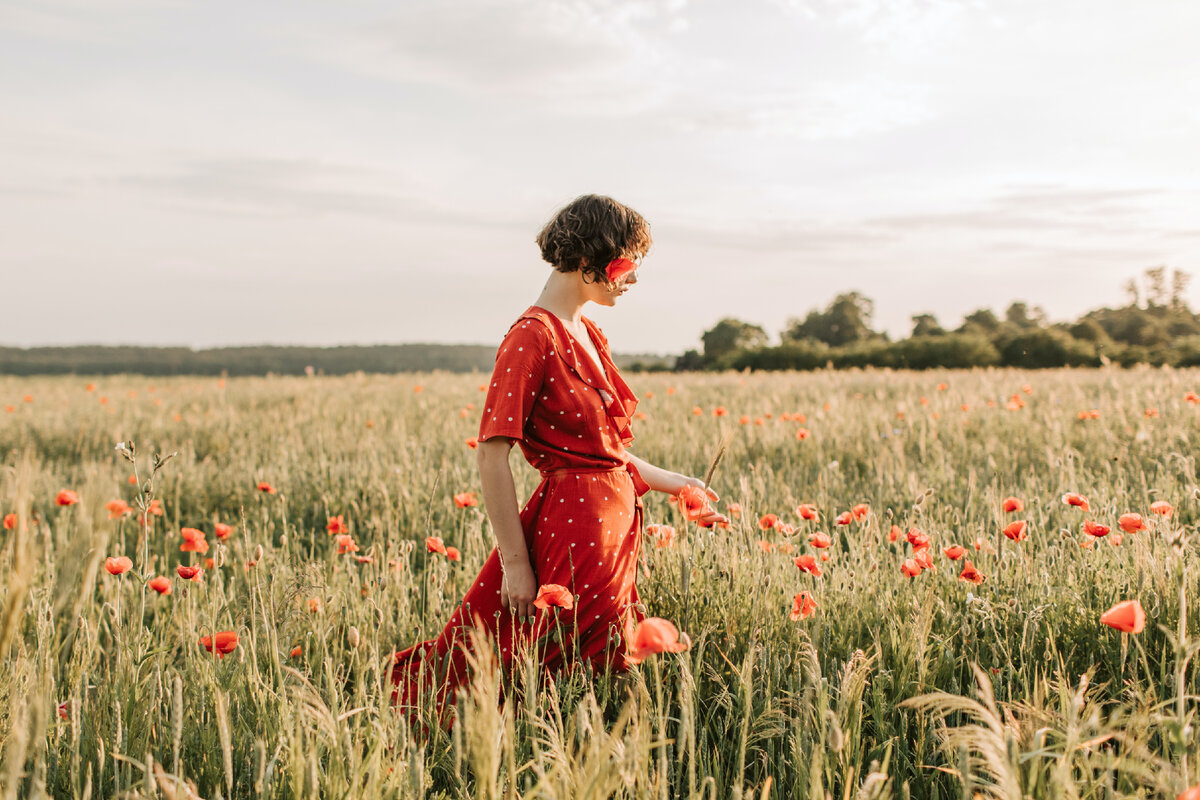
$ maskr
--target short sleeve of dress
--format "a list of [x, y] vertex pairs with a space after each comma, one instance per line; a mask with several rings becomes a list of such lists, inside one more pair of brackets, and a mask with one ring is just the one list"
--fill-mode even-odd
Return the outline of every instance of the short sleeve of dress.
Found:
[[522, 318], [511, 328], [499, 347], [481, 418], [478, 440], [482, 441], [499, 436], [523, 440], [525, 426], [543, 384], [547, 356], [553, 349], [550, 333], [541, 321], [531, 318]]

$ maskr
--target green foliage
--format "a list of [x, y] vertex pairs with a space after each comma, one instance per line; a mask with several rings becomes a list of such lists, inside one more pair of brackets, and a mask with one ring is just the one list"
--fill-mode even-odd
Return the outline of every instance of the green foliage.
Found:
[[832, 346], [840, 346], [880, 337], [871, 327], [874, 305], [870, 299], [858, 292], [850, 292], [837, 295], [824, 311], [810, 311], [803, 321], [792, 319], [781, 335], [785, 342], [793, 341], [814, 340]]
[[767, 342], [767, 335], [761, 326], [743, 322], [733, 318], [724, 318], [701, 336], [704, 349], [704, 360], [706, 364], [714, 364], [724, 356], [739, 350], [752, 349], [765, 346]]

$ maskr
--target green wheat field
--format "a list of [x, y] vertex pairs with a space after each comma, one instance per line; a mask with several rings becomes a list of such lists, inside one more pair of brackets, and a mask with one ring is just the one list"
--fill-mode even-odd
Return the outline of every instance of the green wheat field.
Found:
[[[414, 729], [389, 707], [391, 653], [437, 634], [493, 546], [483, 505], [459, 507], [453, 495], [481, 491], [472, 448], [486, 374], [234, 379], [0, 378], [0, 545], [0, 798], [434, 798], [1172, 798], [1200, 781], [1194, 715], [1198, 700], [1197, 446], [1200, 438], [1200, 371], [1116, 368], [1078, 371], [840, 372], [628, 376], [641, 400], [632, 453], [669, 469], [702, 478], [725, 442], [712, 482], [732, 526], [699, 529], [662, 494], [646, 494], [646, 522], [675, 529], [645, 536], [638, 587], [650, 614], [672, 621], [692, 642], [688, 651], [652, 656], [626, 676], [578, 673], [545, 682], [531, 663], [515, 664], [516, 684], [482, 664], [451, 728]], [[1145, 629], [1129, 634], [1101, 622], [1101, 614], [1129, 599], [1145, 610]], [[906, 576], [913, 530], [929, 537], [928, 567]], [[515, 450], [511, 460], [522, 505], [539, 479]], [[803, 591], [817, 604], [810, 616], [792, 619], [793, 599]], [[460, 550], [458, 562], [425, 547], [431, 535]], [[1139, 513], [1145, 529], [1125, 532], [1118, 518]], [[1002, 532], [1018, 519], [1028, 523], [1020, 542]], [[793, 561], [817, 555], [819, 578]], [[797, 515], [804, 502], [820, 512], [815, 522]], [[1086, 498], [1088, 510], [1063, 502], [1069, 492]], [[826, 549], [809, 544], [818, 530], [831, 538]], [[133, 463], [115, 446], [133, 442]], [[835, 519], [863, 503], [848, 525]], [[185, 580], [179, 566], [203, 569]]]

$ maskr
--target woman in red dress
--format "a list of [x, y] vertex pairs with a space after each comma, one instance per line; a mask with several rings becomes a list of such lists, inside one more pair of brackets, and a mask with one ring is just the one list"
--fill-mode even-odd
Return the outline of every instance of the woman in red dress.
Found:
[[[635, 584], [641, 542], [643, 494], [652, 489], [675, 495], [688, 486], [703, 487], [703, 482], [647, 463], [624, 449], [634, 441], [630, 423], [638, 401], [613, 363], [605, 334], [580, 312], [587, 301], [610, 307], [637, 282], [637, 268], [651, 244], [649, 226], [637, 212], [605, 196], [583, 195], [558, 212], [536, 238], [544, 259], [555, 267], [538, 299], [512, 325], [498, 350], [478, 432], [478, 462], [485, 508], [498, 542], [439, 637], [394, 654], [393, 702], [414, 712], [433, 698], [440, 713], [469, 678], [466, 657], [472, 628], [485, 628], [504, 667], [521, 651], [535, 644], [539, 662], [551, 672], [567, 664], [589, 664], [600, 670], [626, 671], [632, 663], [628, 645], [635, 626], [645, 618]], [[509, 454], [514, 441], [543, 479], [519, 512]], [[534, 606], [540, 587], [565, 587], [557, 603], [571, 608]], [[707, 526], [728, 519], [708, 508], [696, 520]]]

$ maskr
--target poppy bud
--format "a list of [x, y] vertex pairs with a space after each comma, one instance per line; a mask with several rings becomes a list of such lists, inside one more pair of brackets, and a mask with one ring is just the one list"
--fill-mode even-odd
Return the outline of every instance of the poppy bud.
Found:
[[263, 548], [261, 544], [258, 544], [255, 549], [254, 554], [254, 559], [255, 563], [261, 561], [263, 557]]
[[348, 641], [351, 648], [357, 649], [360, 642], [360, 633], [356, 626], [350, 626], [348, 633]]

